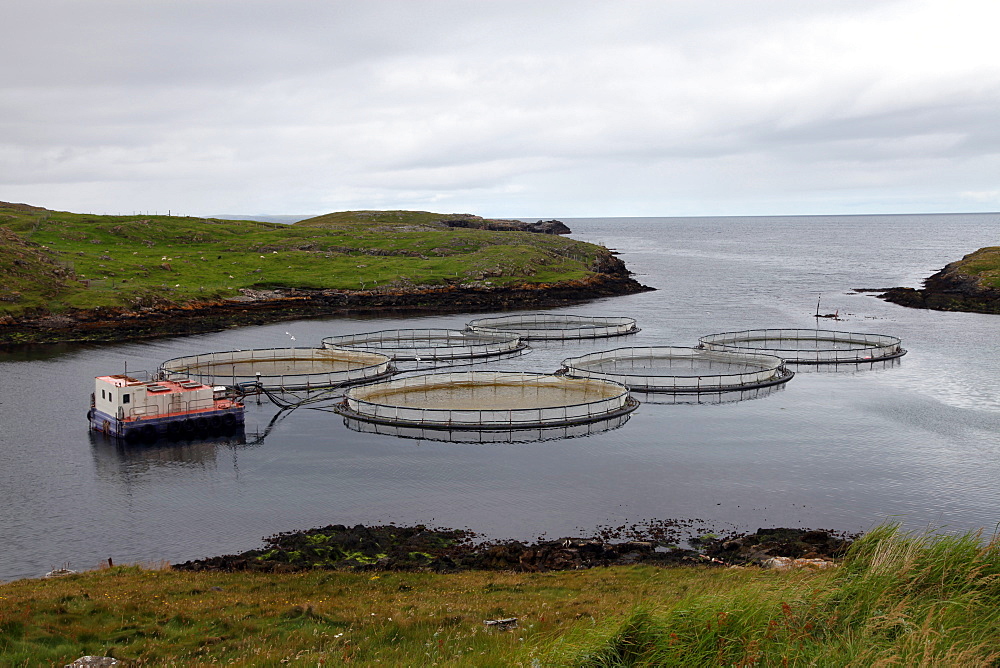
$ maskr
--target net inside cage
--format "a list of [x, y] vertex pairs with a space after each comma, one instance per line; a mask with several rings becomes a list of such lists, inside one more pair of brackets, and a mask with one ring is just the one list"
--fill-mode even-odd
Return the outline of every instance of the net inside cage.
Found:
[[496, 356], [517, 351], [525, 348], [518, 335], [511, 333], [491, 335], [465, 331], [441, 329], [404, 329], [400, 330], [389, 330], [324, 338], [322, 342], [325, 348], [363, 350], [385, 354], [396, 360], [414, 361], [427, 360], [444, 360]]
[[370, 384], [348, 390], [341, 410], [354, 418], [380, 421], [392, 424], [415, 424], [438, 428], [449, 427], [489, 428], [535, 426], [601, 419], [630, 410], [635, 406], [626, 388], [620, 384], [596, 379], [575, 379], [543, 374], [481, 371], [429, 374]]
[[609, 337], [631, 334], [639, 331], [635, 319], [627, 317], [609, 317], [549, 314], [526, 314], [483, 318], [471, 321], [466, 326], [467, 331], [489, 334], [515, 333], [525, 339], [576, 339]]
[[753, 388], [787, 381], [794, 375], [784, 368], [784, 361], [779, 357], [754, 353], [716, 351], [694, 348], [661, 346], [622, 348], [594, 353], [564, 360], [563, 365], [570, 377], [602, 378], [623, 384], [631, 389], [649, 392], [717, 392]]
[[902, 356], [906, 352], [901, 346], [901, 340], [896, 337], [882, 334], [862, 333], [809, 329], [759, 329], [708, 335], [699, 339], [700, 345], [708, 350], [725, 351], [749, 351], [781, 357], [785, 362], [802, 364], [851, 363], [867, 362], [890, 359]]
[[389, 356], [369, 352], [314, 348], [275, 348], [216, 352], [177, 358], [163, 362], [161, 372], [167, 377], [192, 377], [206, 384], [223, 385], [260, 381], [265, 388], [287, 388], [292, 389], [328, 387], [383, 377], [392, 371]]

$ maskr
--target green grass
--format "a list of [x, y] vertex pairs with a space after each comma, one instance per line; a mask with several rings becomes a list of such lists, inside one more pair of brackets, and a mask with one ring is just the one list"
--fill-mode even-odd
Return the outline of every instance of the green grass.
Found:
[[[630, 568], [546, 574], [475, 572], [452, 574], [313, 571], [295, 574], [253, 574], [187, 573], [131, 567], [118, 567], [52, 580], [24, 580], [0, 586], [0, 665], [63, 665], [83, 655], [112, 655], [133, 665], [197, 666], [212, 662], [259, 666], [340, 664], [347, 661], [356, 665], [527, 666], [552, 637], [575, 625], [589, 626], [651, 597], [667, 599], [726, 585], [723, 571]], [[518, 629], [492, 632], [483, 621], [518, 616]]]
[[[756, 569], [625, 567], [545, 574], [474, 572], [453, 574], [308, 571], [294, 574], [200, 573], [121, 567], [50, 580], [26, 580], [0, 585], [0, 664], [18, 666], [64, 664], [84, 654], [113, 655], [133, 665], [330, 665], [571, 666], [996, 666], [1000, 659], [1000, 544], [975, 535], [909, 534], [889, 525], [872, 531], [854, 544], [841, 569], [814, 572], [778, 572]], [[488, 631], [482, 620], [517, 616], [517, 630]]]
[[966, 256], [959, 262], [958, 269], [961, 273], [977, 278], [983, 286], [993, 288], [1000, 288], [1000, 247], [984, 247]]
[[0, 296], [0, 315], [17, 316], [70, 309], [136, 308], [215, 301], [238, 296], [240, 288], [322, 288], [344, 290], [388, 290], [451, 285], [502, 286], [525, 283], [541, 284], [580, 280], [594, 275], [590, 268], [604, 248], [554, 235], [449, 228], [436, 222], [450, 216], [425, 212], [341, 212], [289, 225], [258, 222], [160, 216], [99, 216], [52, 211], [19, 205], [0, 204], [0, 283], [7, 288]]
[[579, 629], [558, 640], [548, 658], [551, 663], [598, 667], [640, 665], [715, 666], [996, 666], [1000, 658], [1000, 544], [995, 539], [984, 543], [977, 534], [954, 535], [906, 534], [893, 525], [874, 530], [852, 546], [844, 565], [837, 573], [812, 576], [796, 588], [782, 587], [760, 580], [708, 596], [690, 596], [678, 602], [647, 601], [622, 619], [593, 630]]

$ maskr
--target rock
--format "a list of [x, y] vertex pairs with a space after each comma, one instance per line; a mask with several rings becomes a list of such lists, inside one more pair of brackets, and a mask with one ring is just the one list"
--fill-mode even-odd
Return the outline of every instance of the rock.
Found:
[[989, 256], [994, 256], [999, 250], [994, 247], [987, 247], [965, 256], [962, 260], [951, 263], [938, 272], [925, 279], [922, 289], [900, 287], [890, 288], [878, 295], [882, 299], [900, 305], [915, 308], [949, 311], [971, 312], [1000, 314], [1000, 289], [987, 286], [976, 276], [964, 272], [964, 267]]
[[452, 219], [439, 221], [449, 227], [458, 228], [483, 229], [497, 231], [516, 231], [549, 234], [571, 234], [571, 229], [559, 220], [539, 221], [534, 223], [512, 220], [494, 220], [475, 217], [468, 218]]
[[773, 557], [764, 560], [761, 564], [762, 567], [774, 570], [785, 571], [799, 569], [822, 570], [836, 567], [836, 563], [830, 560], [817, 558], [813, 558], [809, 559], [805, 558]]
[[528, 225], [527, 231], [540, 233], [553, 234], [568, 234], [572, 232], [570, 228], [562, 222], [558, 220], [549, 220], [547, 221], [540, 221]]
[[116, 666], [120, 663], [112, 657], [100, 656], [83, 656], [69, 664], [65, 664], [65, 668], [79, 668], [83, 667], [94, 668], [102, 668]]
[[803, 559], [815, 559], [830, 560], [844, 556], [853, 536], [837, 535], [833, 532], [820, 530], [784, 528], [760, 528], [755, 533], [732, 536], [708, 541], [705, 547], [705, 552], [708, 556], [720, 559], [728, 563], [747, 564], [767, 564], [775, 558], [792, 560]]

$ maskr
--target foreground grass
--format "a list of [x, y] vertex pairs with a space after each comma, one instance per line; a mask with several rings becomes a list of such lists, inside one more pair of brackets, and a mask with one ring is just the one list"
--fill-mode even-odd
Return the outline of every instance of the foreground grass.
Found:
[[603, 248], [555, 235], [450, 228], [436, 221], [455, 216], [422, 212], [342, 212], [287, 225], [260, 222], [162, 216], [105, 216], [51, 211], [34, 207], [0, 203], [0, 316], [60, 312], [67, 309], [136, 308], [212, 301], [239, 296], [241, 289], [283, 288], [323, 288], [343, 290], [406, 289], [416, 286], [469, 285], [495, 286], [580, 280], [593, 275], [591, 268]]
[[[0, 662], [4, 665], [61, 665], [85, 654], [114, 656], [134, 665], [201, 665], [212, 662], [248, 665], [315, 665], [348, 661], [362, 665], [527, 665], [554, 638], [573, 626], [588, 628], [648, 600], [673, 600], [690, 594], [705, 595], [761, 579], [780, 589], [796, 591], [804, 579], [758, 572], [688, 569], [621, 568], [545, 574], [473, 572], [460, 574], [311, 572], [296, 574], [210, 574], [120, 567], [53, 580], [14, 582], [0, 587]], [[518, 628], [508, 631], [488, 631], [483, 620], [518, 616]]]
[[658, 665], [696, 666], [996, 666], [1000, 660], [1000, 546], [996, 539], [984, 544], [974, 533], [960, 536], [903, 534], [893, 525], [871, 532], [854, 545], [843, 567], [834, 576], [816, 578], [810, 585], [791, 592], [759, 579], [709, 596], [692, 595], [678, 602], [650, 601], [620, 620], [597, 629], [575, 628], [557, 641], [548, 658], [548, 663], [588, 666]]
[[[791, 666], [989, 666], [1000, 660], [1000, 544], [981, 541], [977, 535], [910, 535], [890, 526], [873, 530], [854, 545], [843, 567], [834, 571], [780, 573], [755, 569], [732, 569], [632, 567], [543, 574], [473, 572], [460, 574], [308, 572], [297, 574], [204, 574], [122, 567], [47, 581], [20, 581], [0, 586], [0, 658], [4, 665], [44, 665], [67, 662], [83, 654], [113, 655], [135, 665], [318, 665], [346, 662], [362, 665]], [[517, 630], [487, 631], [482, 620], [518, 616]]]

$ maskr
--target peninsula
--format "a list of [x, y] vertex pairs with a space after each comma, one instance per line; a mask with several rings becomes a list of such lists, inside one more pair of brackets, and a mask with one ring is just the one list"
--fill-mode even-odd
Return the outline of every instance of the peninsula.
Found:
[[950, 263], [941, 270], [925, 279], [922, 289], [899, 287], [891, 288], [881, 293], [880, 297], [890, 302], [909, 307], [948, 311], [955, 311], [1000, 314], [1000, 247], [985, 247], [967, 255], [959, 261]]
[[561, 236], [570, 230], [558, 221], [523, 222], [485, 219], [478, 216], [411, 211], [353, 211], [328, 214], [291, 224], [161, 215], [110, 216], [59, 212], [24, 204], [0, 203], [0, 347], [24, 343], [137, 339], [169, 334], [213, 331], [235, 326], [364, 311], [447, 312], [544, 308], [651, 290], [632, 279], [625, 265], [606, 248]]

